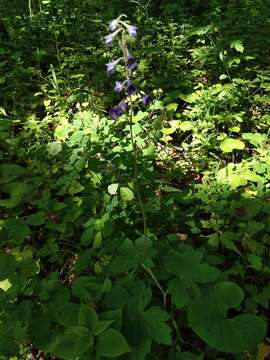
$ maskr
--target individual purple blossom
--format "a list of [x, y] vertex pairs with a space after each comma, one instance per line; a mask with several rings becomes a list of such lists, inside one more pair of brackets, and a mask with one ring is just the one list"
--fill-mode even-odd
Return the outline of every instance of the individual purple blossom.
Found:
[[117, 19], [113, 19], [115, 20], [110, 21], [109, 25], [109, 29], [112, 31], [115, 31], [117, 29], [119, 22], [119, 18]]
[[117, 120], [119, 117], [123, 112], [123, 111], [120, 106], [116, 106], [112, 108], [109, 112], [109, 113], [112, 118], [112, 119]]
[[107, 73], [110, 75], [114, 73], [117, 65], [120, 60], [121, 59], [117, 59], [117, 60], [110, 62], [106, 64], [107, 69]]
[[151, 99], [150, 95], [146, 94], [142, 97], [142, 102], [144, 106], [150, 105], [149, 104], [151, 100]]
[[130, 54], [129, 53], [125, 61], [125, 64], [127, 68], [133, 71], [134, 69], [135, 71], [138, 65], [136, 59]]
[[129, 104], [126, 102], [122, 101], [121, 103], [120, 101], [119, 107], [121, 108], [122, 112], [127, 112], [129, 109]]
[[125, 81], [116, 81], [114, 89], [117, 93], [119, 93], [123, 90]]
[[106, 35], [104, 39], [105, 39], [105, 44], [108, 46], [112, 45], [113, 41], [113, 34], [109, 34], [107, 35]]
[[137, 36], [137, 32], [138, 30], [136, 26], [132, 25], [130, 25], [126, 24], [126, 27], [130, 36], [135, 37]]
[[131, 82], [129, 82], [127, 87], [126, 90], [129, 96], [130, 95], [134, 95], [136, 93], [137, 89]]

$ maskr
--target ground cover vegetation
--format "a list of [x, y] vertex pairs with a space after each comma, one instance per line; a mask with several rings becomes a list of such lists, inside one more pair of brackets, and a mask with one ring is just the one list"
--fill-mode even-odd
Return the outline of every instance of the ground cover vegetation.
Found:
[[269, 139], [270, 111], [270, 3], [264, 0], [128, 0], [0, 0], [0, 310], [0, 360], [54, 359], [75, 360], [100, 360], [111, 358], [126, 360], [226, 360], [264, 359], [268, 356], [270, 280], [270, 144]]

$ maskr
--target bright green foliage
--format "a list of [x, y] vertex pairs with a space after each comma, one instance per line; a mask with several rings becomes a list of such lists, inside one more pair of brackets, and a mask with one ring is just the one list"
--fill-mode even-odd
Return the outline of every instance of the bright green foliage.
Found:
[[[258, 344], [268, 337], [270, 294], [269, 278], [270, 208], [270, 146], [269, 134], [270, 114], [269, 29], [270, 8], [267, 1], [179, 0], [124, 1], [86, 0], [0, 0], [0, 313], [0, 360], [104, 360], [111, 358], [122, 360], [244, 360], [246, 351], [255, 360]], [[131, 24], [138, 25], [138, 37], [129, 39], [130, 47], [139, 64], [134, 85], [152, 96], [148, 107], [134, 107], [132, 130], [137, 151], [137, 170], [134, 169], [134, 156], [128, 119], [123, 115], [115, 122], [109, 117], [109, 109], [119, 103], [122, 96], [113, 91], [114, 81], [125, 77], [124, 68], [119, 66], [117, 75], [106, 76], [105, 64], [121, 55], [116, 46], [106, 48], [104, 41], [109, 21], [126, 12]], [[143, 219], [140, 202], [145, 213]]]

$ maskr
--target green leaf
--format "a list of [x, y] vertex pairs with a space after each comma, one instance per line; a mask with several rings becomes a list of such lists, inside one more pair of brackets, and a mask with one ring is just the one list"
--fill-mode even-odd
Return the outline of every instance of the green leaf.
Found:
[[17, 269], [18, 268], [18, 264], [14, 257], [10, 255], [0, 255], [0, 281], [8, 279]]
[[95, 311], [91, 306], [87, 305], [81, 304], [79, 309], [78, 324], [81, 326], [89, 328], [92, 332], [95, 329], [98, 322], [98, 317]]
[[143, 313], [143, 318], [145, 321], [149, 330], [150, 335], [158, 344], [171, 345], [172, 341], [171, 335], [171, 331], [170, 327], [166, 324], [166, 322], [169, 318], [168, 314], [165, 311], [158, 307], [153, 307]]
[[241, 40], [235, 40], [231, 42], [230, 47], [230, 48], [234, 48], [237, 51], [241, 53], [243, 53], [244, 49], [244, 48], [243, 44]]
[[223, 152], [228, 153], [229, 153], [236, 149], [238, 150], [242, 150], [245, 148], [245, 144], [240, 140], [227, 137], [220, 143], [220, 147]]
[[27, 217], [26, 222], [28, 225], [37, 226], [44, 224], [44, 212], [42, 211], [40, 211]]
[[9, 234], [9, 239], [13, 242], [17, 244], [19, 244], [23, 243], [24, 239], [30, 234], [30, 230], [29, 228], [23, 220], [24, 219], [16, 218], [11, 218], [6, 222], [5, 226], [8, 230]]
[[110, 184], [108, 187], [108, 193], [111, 195], [116, 195], [117, 193], [117, 192], [119, 185], [118, 183], [112, 183], [114, 184]]
[[243, 291], [235, 284], [228, 282], [224, 282], [217, 285], [213, 288], [206, 291], [202, 297], [195, 300], [188, 308], [188, 321], [189, 325], [197, 335], [201, 337], [206, 343], [218, 351], [234, 353], [240, 353], [256, 347], [262, 341], [266, 334], [267, 327], [265, 322], [257, 316], [245, 314], [236, 316], [233, 318], [227, 318], [227, 313], [229, 309], [237, 307], [242, 301], [244, 297]]
[[262, 271], [263, 265], [262, 258], [254, 254], [249, 254], [248, 253], [247, 258], [251, 265], [251, 267], [257, 271]]
[[170, 281], [168, 285], [168, 293], [170, 293], [172, 297], [172, 300], [177, 309], [179, 310], [183, 307], [189, 304], [189, 303], [191, 299], [184, 282], [180, 279], [179, 278], [175, 278], [171, 280]]
[[131, 352], [131, 349], [127, 342], [125, 338], [121, 333], [114, 329], [109, 329], [101, 333], [97, 341], [97, 352], [99, 356], [110, 357], [118, 357], [126, 353]]
[[18, 165], [14, 164], [2, 164], [4, 165], [0, 165], [0, 174], [2, 177], [2, 179], [0, 181], [1, 183], [6, 182], [13, 180], [19, 176], [24, 174], [27, 173], [26, 169]]
[[48, 154], [52, 156], [56, 156], [58, 154], [62, 151], [62, 143], [59, 141], [53, 141], [55, 142], [51, 142], [47, 144], [47, 146]]
[[83, 327], [75, 326], [77, 327], [70, 327], [65, 330], [64, 334], [59, 332], [52, 333], [50, 338], [50, 342], [46, 345], [44, 350], [55, 355], [63, 360], [67, 360], [74, 359], [86, 352], [93, 344], [93, 337], [90, 335], [89, 330]]
[[132, 201], [134, 198], [134, 194], [132, 190], [126, 187], [121, 187], [120, 190], [120, 195], [122, 200], [125, 201]]
[[192, 130], [193, 126], [193, 123], [190, 121], [184, 121], [179, 124], [179, 128], [183, 131], [188, 131]]
[[8, 208], [12, 208], [17, 206], [21, 203], [23, 202], [25, 194], [30, 193], [30, 192], [32, 188], [29, 184], [21, 182], [11, 182], [2, 186], [2, 190], [6, 193], [8, 193], [10, 197], [9, 199], [0, 200], [0, 206], [2, 206]]
[[58, 323], [66, 327], [79, 325], [78, 324], [80, 306], [79, 304], [71, 303], [66, 303], [58, 308], [56, 314], [56, 319]]
[[266, 134], [254, 133], [243, 133], [242, 136], [243, 139], [248, 141], [249, 142], [255, 147], [262, 146], [264, 142], [266, 142], [268, 138]]
[[181, 254], [181, 253], [175, 251], [171, 251], [165, 258], [165, 267], [168, 272], [178, 276], [186, 282], [200, 282], [198, 283], [208, 282], [216, 280], [220, 273], [219, 270], [212, 266], [207, 264], [201, 264], [202, 258], [203, 256], [201, 252], [192, 250], [189, 250]]
[[94, 335], [97, 336], [99, 335], [107, 329], [114, 321], [112, 320], [102, 320], [104, 321], [100, 321], [96, 323], [94, 330]]
[[81, 241], [82, 245], [86, 246], [90, 244], [94, 239], [94, 231], [93, 227], [88, 227], [90, 228], [85, 229], [80, 238], [80, 243]]

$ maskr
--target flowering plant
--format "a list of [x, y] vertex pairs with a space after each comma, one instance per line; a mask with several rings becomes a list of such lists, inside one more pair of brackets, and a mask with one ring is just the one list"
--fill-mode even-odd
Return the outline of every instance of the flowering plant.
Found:
[[[134, 56], [131, 54], [128, 43], [128, 36], [136, 38], [138, 30], [136, 26], [130, 24], [123, 20], [127, 15], [121, 15], [116, 19], [112, 20], [109, 25], [110, 33], [105, 36], [105, 42], [107, 46], [112, 46], [115, 39], [119, 38], [119, 45], [122, 51], [123, 56], [106, 64], [108, 76], [109, 75], [113, 74], [116, 70], [118, 64], [123, 62], [126, 74], [124, 79], [116, 81], [114, 89], [117, 93], [124, 93], [127, 97], [109, 111], [110, 116], [116, 121], [120, 115], [129, 111], [133, 111], [133, 105], [132, 95], [137, 94], [137, 89], [133, 82], [134, 73], [138, 67], [138, 63]], [[140, 102], [145, 106], [150, 103], [150, 96], [141, 92]]]

